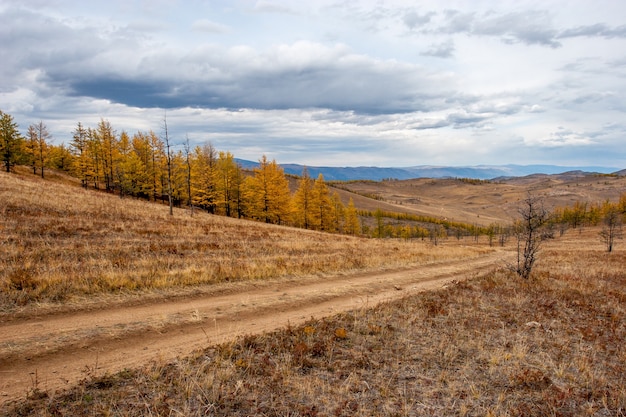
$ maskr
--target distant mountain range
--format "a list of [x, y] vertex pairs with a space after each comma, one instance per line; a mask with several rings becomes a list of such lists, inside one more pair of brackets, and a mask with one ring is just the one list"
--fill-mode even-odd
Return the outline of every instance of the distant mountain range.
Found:
[[[457, 178], [490, 179], [502, 177], [517, 177], [535, 174], [557, 174], [573, 171], [608, 174], [615, 173], [624, 175], [625, 170], [619, 171], [619, 168], [586, 166], [570, 167], [550, 165], [481, 165], [477, 166], [434, 166], [392, 167], [324, 167], [306, 166], [310, 178], [317, 178], [321, 172], [326, 181], [372, 180], [377, 181], [388, 179], [437, 178]], [[297, 164], [280, 164], [286, 174], [301, 175], [305, 166]], [[252, 169], [258, 166], [258, 162], [236, 159], [243, 169]]]

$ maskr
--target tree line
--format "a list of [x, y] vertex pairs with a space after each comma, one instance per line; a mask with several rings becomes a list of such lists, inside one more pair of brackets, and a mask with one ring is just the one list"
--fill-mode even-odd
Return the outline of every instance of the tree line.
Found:
[[0, 152], [4, 168], [9, 173], [16, 164], [30, 166], [35, 174], [44, 178], [46, 169], [51, 168], [62, 170], [79, 179], [82, 186], [146, 200], [169, 202], [171, 207], [188, 207], [193, 215], [194, 209], [231, 217], [252, 219], [268, 223], [293, 226], [322, 231], [355, 234], [361, 234], [361, 223], [352, 199], [345, 207], [336, 191], [332, 193], [321, 175], [316, 179], [310, 178], [305, 170], [293, 193], [288, 179], [283, 170], [275, 161], [262, 156], [256, 169], [244, 171], [230, 152], [219, 151], [209, 143], [192, 147], [187, 137], [181, 149], [174, 151], [164, 120], [164, 137], [150, 131], [131, 134], [123, 131], [118, 134], [109, 121], [102, 119], [96, 126], [88, 127], [79, 122], [73, 131], [69, 144], [54, 145], [46, 125], [42, 122], [30, 126], [23, 137], [11, 115], [0, 111]]
[[612, 202], [607, 200], [601, 203], [590, 203], [577, 201], [571, 206], [558, 208], [554, 210], [553, 217], [553, 222], [559, 226], [561, 235], [568, 228], [576, 229], [586, 226], [596, 226], [601, 225], [600, 237], [605, 244], [608, 252], [612, 252], [617, 239], [623, 238], [622, 226], [626, 219], [626, 193], [622, 193], [618, 202]]

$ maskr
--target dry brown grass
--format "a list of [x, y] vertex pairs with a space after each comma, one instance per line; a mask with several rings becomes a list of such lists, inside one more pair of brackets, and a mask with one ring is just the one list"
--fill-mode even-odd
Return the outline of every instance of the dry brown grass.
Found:
[[168, 216], [168, 207], [82, 189], [75, 186], [44, 181], [33, 176], [0, 173], [0, 186], [0, 314], [48, 304], [92, 302], [97, 297], [153, 291], [172, 291], [222, 282], [266, 279], [295, 278], [353, 270], [372, 270], [474, 256], [485, 249], [460, 247], [434, 248], [420, 242], [380, 241], [320, 233], [210, 215], [197, 212], [192, 218], [186, 210], [176, 210], [174, 217]]
[[[385, 211], [398, 211], [486, 226], [492, 223], [504, 225], [509, 224], [518, 216], [519, 203], [526, 197], [528, 191], [545, 199], [546, 207], [551, 208], [571, 206], [576, 202], [598, 203], [607, 200], [617, 202], [626, 188], [626, 177], [559, 175], [553, 176], [532, 176], [487, 183], [474, 183], [453, 179], [419, 179], [377, 182], [369, 181], [356, 181], [340, 185], [361, 195], [376, 195], [381, 200], [375, 200], [353, 195], [355, 203], [360, 208], [373, 211], [379, 208]], [[344, 192], [342, 197], [346, 203], [350, 196]]]
[[545, 245], [533, 279], [526, 281], [502, 270], [434, 292], [420, 294], [402, 300], [266, 334], [241, 338], [234, 342], [208, 348], [190, 357], [170, 362], [155, 362], [144, 368], [87, 380], [68, 392], [52, 395], [35, 391], [31, 399], [2, 410], [8, 415], [31, 415], [202, 416], [372, 416], [451, 416], [626, 416], [626, 406], [626, 250], [619, 248], [612, 255], [605, 252], [595, 230], [569, 231], [564, 238]]

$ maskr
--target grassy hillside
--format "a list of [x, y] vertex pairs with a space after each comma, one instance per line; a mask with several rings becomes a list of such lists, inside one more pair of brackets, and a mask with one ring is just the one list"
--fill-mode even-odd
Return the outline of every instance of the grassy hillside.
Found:
[[2, 172], [0, 176], [0, 287], [0, 312], [13, 313], [25, 307], [49, 303], [88, 303], [102, 296], [119, 297], [134, 293], [181, 291], [185, 288], [198, 288], [218, 282], [267, 279], [292, 279], [314, 274], [327, 274], [351, 270], [373, 270], [476, 255], [480, 249], [460, 247], [441, 249], [419, 242], [381, 241], [328, 234], [209, 215], [198, 211], [191, 217], [188, 210], [179, 209], [170, 217], [166, 206], [83, 189], [61, 177], [56, 181], [44, 180], [29, 174], [9, 174]]
[[608, 255], [597, 237], [597, 230], [569, 231], [563, 238], [545, 245], [534, 279], [525, 282], [503, 269], [435, 292], [424, 293], [368, 310], [356, 311], [267, 334], [243, 337], [233, 342], [207, 348], [191, 356], [171, 362], [156, 361], [143, 368], [86, 380], [72, 390], [54, 395], [35, 391], [29, 400], [5, 407], [0, 412], [13, 416], [89, 415], [292, 416], [619, 416], [626, 415], [626, 270], [626, 250], [622, 248]]
[[[354, 199], [356, 205], [363, 209], [405, 212], [486, 226], [492, 223], [509, 224], [516, 218], [520, 200], [524, 199], [529, 191], [538, 196], [543, 196], [547, 207], [561, 207], [570, 206], [575, 202], [599, 203], [605, 200], [618, 201], [620, 196], [626, 189], [626, 176], [589, 175], [572, 173], [557, 175], [534, 175], [526, 177], [504, 179], [497, 181], [480, 181], [457, 179], [419, 179], [396, 181], [354, 181], [338, 184], [344, 191], [361, 196]], [[366, 198], [362, 196], [375, 196], [376, 199]], [[344, 199], [351, 195], [344, 193]]]

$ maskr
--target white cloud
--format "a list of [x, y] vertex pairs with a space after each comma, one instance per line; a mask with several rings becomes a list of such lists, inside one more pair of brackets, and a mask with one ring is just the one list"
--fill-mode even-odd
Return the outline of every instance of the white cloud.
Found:
[[454, 42], [449, 39], [441, 43], [435, 44], [431, 44], [429, 48], [426, 51], [422, 52], [422, 55], [431, 56], [442, 58], [448, 58], [452, 57], [455, 49]]
[[193, 31], [199, 32], [216, 33], [227, 33], [231, 30], [228, 26], [206, 19], [200, 19], [193, 22], [191, 27]]

